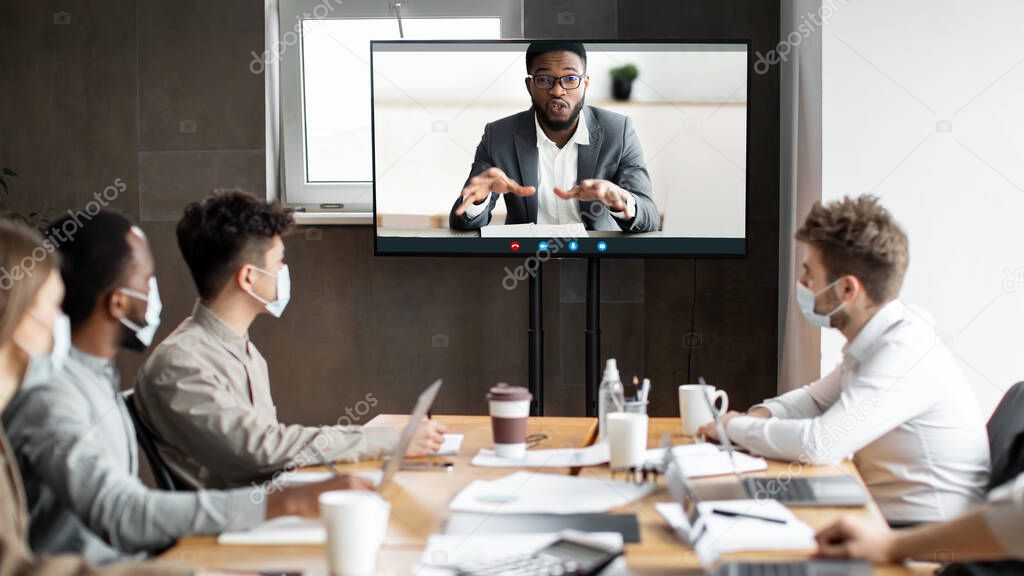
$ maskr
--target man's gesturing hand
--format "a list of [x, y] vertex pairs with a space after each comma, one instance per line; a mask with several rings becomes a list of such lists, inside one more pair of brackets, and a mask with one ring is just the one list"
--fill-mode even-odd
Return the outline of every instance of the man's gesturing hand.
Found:
[[492, 192], [500, 194], [511, 193], [521, 196], [528, 196], [536, 193], [536, 188], [532, 186], [522, 186], [507, 176], [501, 169], [493, 167], [471, 178], [461, 193], [463, 200], [462, 204], [457, 208], [455, 214], [461, 216], [469, 205], [480, 202], [488, 198]]
[[566, 191], [556, 186], [553, 190], [556, 195], [564, 199], [575, 199], [587, 201], [599, 201], [609, 207], [616, 212], [622, 212], [626, 220], [632, 219], [634, 215], [629, 209], [627, 201], [629, 193], [610, 181], [599, 179], [584, 179], [576, 186]]

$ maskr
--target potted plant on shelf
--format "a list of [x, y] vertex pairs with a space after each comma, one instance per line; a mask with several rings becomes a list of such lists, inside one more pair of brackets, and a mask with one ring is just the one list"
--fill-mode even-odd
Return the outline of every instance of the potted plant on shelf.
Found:
[[18, 174], [13, 170], [9, 168], [2, 168], [0, 171], [0, 196], [0, 218], [5, 218], [17, 221], [34, 228], [40, 228], [48, 223], [43, 214], [47, 209], [45, 205], [40, 211], [35, 211], [25, 214], [10, 209], [10, 187], [13, 178], [17, 178]]
[[624, 101], [630, 98], [631, 91], [634, 80], [638, 77], [638, 72], [637, 67], [633, 64], [625, 64], [625, 65], [613, 68], [610, 71], [613, 81], [612, 86], [613, 99], [620, 101]]

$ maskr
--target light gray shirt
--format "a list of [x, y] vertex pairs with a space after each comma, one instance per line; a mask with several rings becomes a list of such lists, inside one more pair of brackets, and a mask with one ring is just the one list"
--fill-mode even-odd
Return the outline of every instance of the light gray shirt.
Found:
[[95, 357], [73, 348], [64, 368], [51, 382], [29, 383], [14, 398], [2, 417], [22, 472], [30, 511], [29, 545], [39, 554], [78, 553], [95, 563], [107, 563], [158, 551], [168, 546], [181, 536], [251, 528], [266, 518], [264, 498], [250, 498], [252, 489], [168, 493], [147, 487], [138, 478], [138, 452], [135, 431], [119, 391], [119, 375], [111, 360]]
[[191, 314], [157, 347], [140, 372], [135, 391], [140, 418], [157, 436], [157, 446], [172, 472], [179, 480], [196, 487], [236, 487], [267, 479], [277, 472], [316, 463], [314, 448], [331, 460], [357, 460], [361, 458], [378, 458], [390, 452], [397, 442], [397, 431], [391, 427], [353, 426], [306, 426], [280, 423], [271, 393], [267, 362], [247, 336], [238, 334], [198, 301]]

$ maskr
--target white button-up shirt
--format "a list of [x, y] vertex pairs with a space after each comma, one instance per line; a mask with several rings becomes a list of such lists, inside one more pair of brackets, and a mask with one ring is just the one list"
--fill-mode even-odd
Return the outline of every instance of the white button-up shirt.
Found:
[[584, 114], [580, 114], [577, 128], [570, 140], [561, 148], [545, 134], [535, 115], [536, 143], [538, 151], [538, 160], [539, 174], [537, 190], [538, 198], [538, 207], [537, 224], [569, 224], [582, 222], [579, 212], [578, 200], [572, 199], [562, 199], [554, 193], [555, 186], [567, 191], [576, 185], [578, 166], [578, 146], [591, 144]]
[[974, 394], [949, 350], [938, 345], [933, 327], [918, 313], [895, 300], [882, 307], [843, 349], [843, 362], [823, 379], [765, 402], [773, 417], [766, 419], [744, 416], [731, 420], [727, 429], [731, 439], [754, 452], [774, 458], [811, 463], [835, 462], [851, 455], [865, 483], [886, 518], [891, 521], [938, 521], [955, 517], [981, 502], [990, 466], [986, 427]]
[[[536, 145], [538, 150], [538, 176], [537, 195], [538, 205], [537, 224], [552, 225], [582, 223], [577, 199], [562, 199], [554, 193], [555, 186], [567, 191], [577, 185], [578, 171], [578, 146], [590, 146], [590, 133], [584, 113], [579, 114], [577, 128], [568, 142], [561, 148], [544, 133], [535, 114]], [[473, 218], [483, 212], [488, 206], [488, 202], [467, 206], [466, 217]], [[635, 216], [636, 199], [630, 192], [627, 196], [628, 213]], [[609, 211], [612, 216], [621, 219], [625, 218], [623, 211]]]

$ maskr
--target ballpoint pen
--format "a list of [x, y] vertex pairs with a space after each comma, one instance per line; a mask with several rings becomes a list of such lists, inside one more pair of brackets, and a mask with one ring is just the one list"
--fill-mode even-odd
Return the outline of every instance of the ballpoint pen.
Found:
[[720, 509], [712, 509], [712, 513], [717, 515], [729, 517], [753, 519], [768, 522], [780, 524], [787, 524], [787, 520], [783, 519], [763, 516], [742, 512], [738, 512]]

